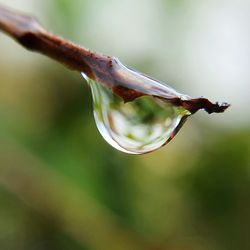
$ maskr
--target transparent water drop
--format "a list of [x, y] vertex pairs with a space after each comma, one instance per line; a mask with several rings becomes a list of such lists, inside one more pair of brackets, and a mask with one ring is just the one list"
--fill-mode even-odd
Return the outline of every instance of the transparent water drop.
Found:
[[125, 102], [122, 98], [115, 94], [108, 88], [82, 74], [89, 84], [92, 92], [93, 99], [94, 113], [95, 121], [99, 131], [108, 143], [115, 148], [123, 152], [133, 154], [144, 154], [155, 150], [163, 146], [171, 140], [175, 135], [191, 113], [182, 107], [174, 105], [160, 98], [147, 95], [142, 96], [137, 98], [132, 101]]

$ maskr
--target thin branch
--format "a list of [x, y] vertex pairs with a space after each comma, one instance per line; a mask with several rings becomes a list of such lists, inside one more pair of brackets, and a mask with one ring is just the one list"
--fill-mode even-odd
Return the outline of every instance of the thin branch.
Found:
[[27, 49], [33, 51], [38, 52], [51, 58], [65, 65], [71, 69], [76, 71], [83, 72], [90, 77], [94, 79], [94, 75], [98, 74], [97, 71], [104, 71], [108, 70], [105, 64], [112, 59], [111, 58], [86, 49], [61, 38], [45, 30], [39, 23], [36, 18], [26, 15], [17, 12], [5, 7], [0, 6], [0, 29], [13, 38], [23, 46]]
[[119, 95], [125, 102], [133, 100], [144, 95], [148, 95], [163, 99], [175, 105], [184, 107], [192, 113], [194, 113], [200, 109], [204, 109], [209, 113], [217, 113], [224, 112], [230, 105], [226, 103], [219, 104], [210, 102], [207, 98], [192, 98], [180, 94], [171, 88], [142, 74], [125, 67], [118, 59], [89, 50], [57, 36], [45, 30], [36, 19], [28, 15], [22, 14], [0, 5], [0, 29], [13, 38], [28, 50], [35, 51], [47, 56], [65, 65], [69, 68], [83, 73], [88, 77], [109, 88], [117, 95]]

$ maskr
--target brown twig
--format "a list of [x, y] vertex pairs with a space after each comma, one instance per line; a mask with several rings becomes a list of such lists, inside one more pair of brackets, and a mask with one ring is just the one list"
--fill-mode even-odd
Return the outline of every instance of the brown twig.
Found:
[[224, 112], [230, 105], [226, 103], [219, 104], [210, 102], [207, 98], [191, 98], [180, 94], [171, 88], [156, 81], [140, 73], [134, 71], [124, 66], [118, 59], [100, 54], [79, 46], [57, 36], [45, 30], [36, 19], [27, 15], [21, 14], [0, 5], [0, 29], [13, 38], [22, 45], [29, 50], [38, 52], [51, 58], [65, 65], [71, 69], [82, 72], [88, 77], [109, 88], [116, 94], [120, 96], [125, 102], [133, 100], [144, 95], [148, 95], [163, 99], [175, 105], [184, 107], [192, 113], [194, 113], [200, 109], [204, 109], [209, 113], [217, 113]]

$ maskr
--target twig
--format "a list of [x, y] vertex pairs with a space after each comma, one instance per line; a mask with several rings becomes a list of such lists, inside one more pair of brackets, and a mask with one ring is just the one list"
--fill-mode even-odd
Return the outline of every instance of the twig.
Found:
[[47, 56], [65, 65], [71, 69], [82, 72], [90, 78], [111, 89], [116, 94], [120, 96], [125, 102], [133, 100], [144, 95], [148, 95], [163, 99], [175, 105], [184, 107], [192, 113], [194, 113], [200, 109], [204, 109], [209, 113], [217, 113], [224, 112], [230, 105], [226, 103], [219, 104], [210, 102], [207, 98], [191, 98], [180, 94], [171, 88], [160, 84], [156, 81], [144, 75], [129, 69], [120, 63], [118, 59], [100, 54], [89, 50], [59, 37], [45, 30], [35, 18], [14, 11], [0, 5], [0, 29], [13, 38], [22, 45], [29, 50], [38, 52]]

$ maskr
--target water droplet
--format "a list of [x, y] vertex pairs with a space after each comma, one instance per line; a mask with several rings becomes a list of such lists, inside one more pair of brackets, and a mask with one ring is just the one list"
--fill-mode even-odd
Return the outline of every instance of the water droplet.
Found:
[[174, 105], [160, 98], [148, 95], [141, 96], [136, 98], [132, 101], [124, 102], [124, 99], [115, 94], [108, 88], [99, 83], [96, 82], [89, 78], [84, 74], [82, 74], [89, 84], [92, 92], [94, 109], [94, 115], [97, 127], [105, 140], [113, 147], [123, 152], [133, 154], [144, 154], [155, 150], [163, 146], [171, 140], [179, 130], [187, 118], [191, 113], [182, 107]]

